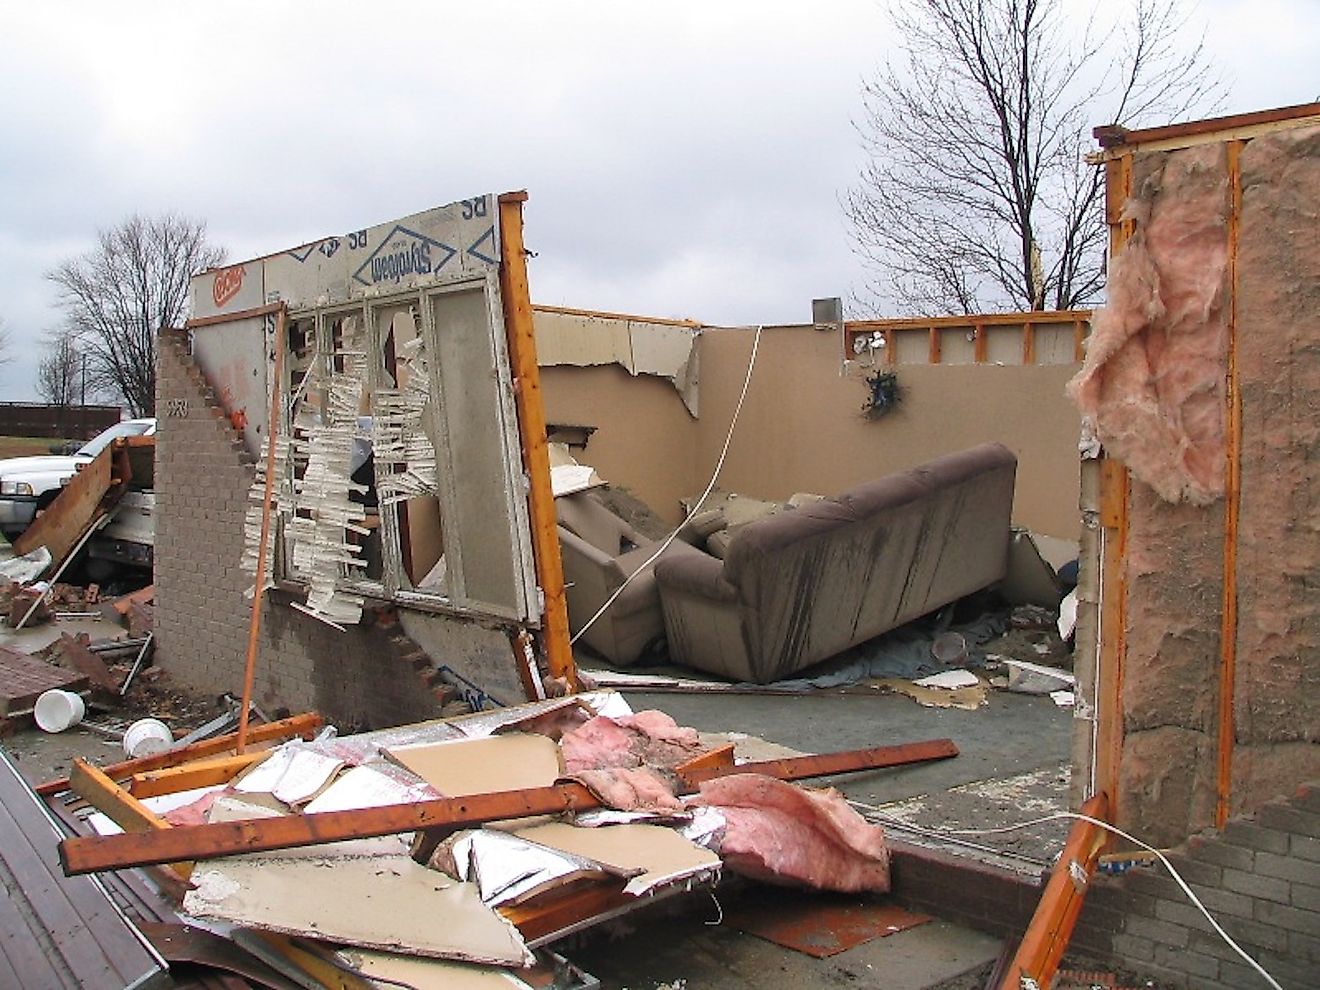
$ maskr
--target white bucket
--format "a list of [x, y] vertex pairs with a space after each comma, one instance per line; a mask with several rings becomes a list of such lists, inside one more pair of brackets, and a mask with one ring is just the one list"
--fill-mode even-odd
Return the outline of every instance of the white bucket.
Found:
[[135, 759], [153, 755], [163, 752], [170, 748], [174, 742], [173, 734], [165, 723], [155, 718], [143, 718], [129, 726], [123, 737], [123, 750], [130, 759]]
[[82, 697], [76, 693], [58, 689], [44, 691], [38, 698], [34, 707], [34, 718], [39, 728], [48, 733], [58, 733], [76, 725], [81, 721], [85, 713], [85, 707]]

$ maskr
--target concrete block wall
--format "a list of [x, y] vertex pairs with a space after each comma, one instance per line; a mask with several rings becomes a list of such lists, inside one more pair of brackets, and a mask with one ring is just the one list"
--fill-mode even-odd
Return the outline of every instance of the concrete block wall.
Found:
[[[157, 663], [179, 684], [205, 693], [241, 692], [251, 610], [244, 592], [252, 580], [241, 568], [246, 500], [254, 475], [254, 462], [190, 353], [184, 333], [163, 330], [159, 341], [157, 385], [155, 626]], [[275, 591], [266, 595], [253, 696], [265, 709], [317, 710], [342, 727], [375, 727], [436, 717], [444, 695], [437, 693], [427, 672], [404, 660], [412, 648], [396, 630], [360, 625], [342, 633], [287, 606], [288, 596]]]
[[[1253, 816], [1232, 818], [1222, 830], [1211, 830], [1192, 836], [1168, 858], [1224, 929], [1287, 989], [1320, 988], [1320, 781], [1300, 787], [1290, 799], [1267, 802]], [[1268, 986], [1265, 981], [1229, 948], [1161, 866], [1133, 868], [1119, 877], [1099, 876], [1093, 881], [1069, 951], [1158, 979], [1162, 987], [1233, 990]]]

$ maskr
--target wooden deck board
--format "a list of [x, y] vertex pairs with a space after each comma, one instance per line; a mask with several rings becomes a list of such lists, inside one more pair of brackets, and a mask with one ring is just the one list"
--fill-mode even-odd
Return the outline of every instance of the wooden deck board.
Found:
[[60, 835], [52, 820], [7, 757], [0, 753], [0, 874], [5, 880], [5, 959], [8, 966], [24, 969], [15, 973], [16, 986], [147, 987], [155, 977], [167, 978], [163, 964], [94, 878], [64, 876], [58, 862], [57, 845]]

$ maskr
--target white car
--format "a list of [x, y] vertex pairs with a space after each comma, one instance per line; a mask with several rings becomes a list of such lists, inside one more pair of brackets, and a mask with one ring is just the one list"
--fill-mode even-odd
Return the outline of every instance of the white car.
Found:
[[88, 463], [115, 439], [122, 437], [150, 435], [155, 433], [156, 421], [153, 417], [123, 421], [103, 431], [70, 456], [30, 456], [0, 460], [0, 530], [11, 538], [23, 532], [31, 522], [37, 511], [52, 502], [62, 487], [81, 466]]

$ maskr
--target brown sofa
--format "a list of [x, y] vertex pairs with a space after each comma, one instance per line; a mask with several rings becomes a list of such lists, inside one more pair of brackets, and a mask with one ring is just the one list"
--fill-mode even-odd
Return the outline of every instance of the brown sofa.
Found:
[[[594, 492], [586, 491], [556, 498], [558, 528], [570, 630], [574, 636], [635, 570], [643, 565], [662, 543], [646, 538], [608, 508]], [[582, 635], [582, 642], [617, 665], [631, 665], [664, 636], [664, 623], [653, 568], [647, 568], [635, 578], [602, 616]], [[703, 555], [683, 540], [690, 538], [685, 532], [670, 545], [661, 560], [682, 555]]]
[[997, 581], [1005, 575], [1017, 458], [1001, 444], [984, 444], [857, 487], [845, 493], [747, 524], [731, 539], [723, 562], [709, 555], [685, 555], [659, 561], [654, 572], [661, 594], [670, 656], [678, 663], [738, 680], [769, 684]]

